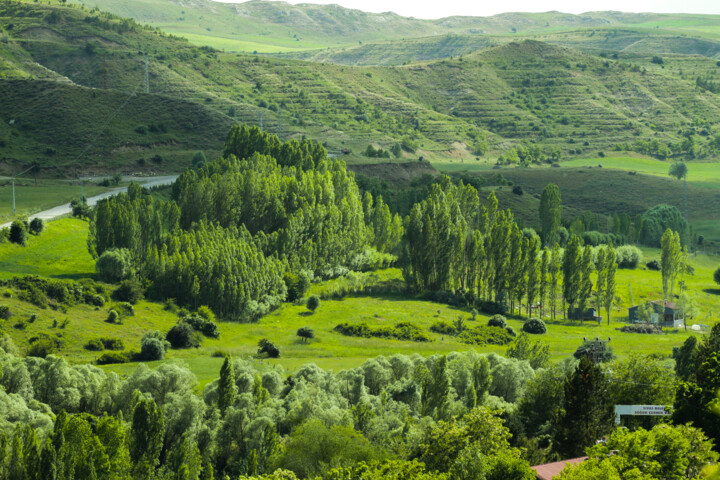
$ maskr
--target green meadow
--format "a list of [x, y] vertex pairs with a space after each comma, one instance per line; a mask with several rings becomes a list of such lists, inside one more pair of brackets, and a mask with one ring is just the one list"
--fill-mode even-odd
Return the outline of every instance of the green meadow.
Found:
[[[370, 357], [397, 353], [429, 355], [473, 348], [481, 352], [505, 352], [506, 346], [472, 346], [458, 342], [456, 338], [430, 332], [429, 328], [436, 321], [453, 321], [462, 316], [468, 327], [487, 323], [488, 316], [480, 314], [473, 321], [469, 311], [398, 294], [369, 296], [360, 294], [335, 300], [323, 300], [317, 311], [311, 314], [304, 306], [287, 303], [254, 323], [220, 322], [220, 339], [205, 339], [200, 349], [169, 350], [165, 361], [178, 361], [187, 364], [203, 385], [216, 377], [225, 354], [253, 359], [259, 339], [268, 338], [279, 347], [282, 356], [276, 360], [262, 359], [267, 364], [279, 364], [291, 370], [310, 362], [335, 370], [355, 367]], [[115, 337], [122, 340], [126, 350], [138, 350], [142, 335], [149, 330], [167, 331], [177, 322], [177, 315], [166, 310], [162, 304], [142, 300], [135, 307], [135, 315], [124, 318], [121, 325], [105, 323], [112, 302], [101, 308], [84, 305], [72, 306], [65, 311], [40, 308], [19, 300], [10, 288], [2, 288], [2, 303], [8, 305], [13, 313], [13, 319], [0, 321], [0, 327], [11, 335], [23, 351], [27, 348], [30, 338], [43, 331], [59, 335], [65, 343], [60, 353], [73, 362], [92, 362], [101, 354], [83, 349], [88, 340], [100, 337]], [[550, 346], [552, 358], [556, 361], [571, 355], [584, 338], [610, 337], [616, 355], [623, 357], [634, 353], [653, 354], [666, 357], [690, 335], [683, 330], [662, 335], [629, 334], [617, 330], [624, 325], [628, 307], [641, 301], [661, 298], [661, 273], [641, 268], [634, 270], [619, 270], [617, 277], [618, 305], [614, 308], [610, 325], [591, 322], [547, 321], [549, 332], [540, 338]], [[44, 232], [38, 237], [31, 237], [27, 247], [0, 243], [0, 270], [3, 278], [24, 274], [37, 274], [50, 277], [79, 279], [94, 276], [94, 263], [86, 249], [87, 223], [76, 219], [63, 219], [48, 223]], [[692, 322], [711, 326], [720, 313], [720, 291], [712, 280], [712, 273], [720, 262], [717, 256], [699, 255], [688, 258], [695, 273], [684, 278], [702, 314]], [[431, 342], [413, 342], [372, 338], [346, 337], [332, 330], [337, 324], [345, 322], [392, 326], [401, 321], [413, 322], [432, 338]], [[397, 268], [376, 272], [377, 282], [401, 283], [401, 273]], [[296, 336], [297, 329], [304, 326], [313, 327], [316, 339], [306, 343]], [[102, 368], [123, 374], [131, 372], [137, 364], [109, 365]], [[311, 292], [321, 293], [332, 289], [332, 281], [312, 285]], [[659, 250], [643, 248], [644, 262], [659, 258]], [[524, 320], [510, 317], [507, 322], [519, 332]], [[28, 322], [32, 315], [37, 315], [35, 322]]]

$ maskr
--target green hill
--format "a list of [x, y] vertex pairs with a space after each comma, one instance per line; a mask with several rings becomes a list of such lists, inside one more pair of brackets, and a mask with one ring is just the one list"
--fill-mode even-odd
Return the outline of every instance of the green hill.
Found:
[[[43, 165], [123, 170], [172, 170], [188, 163], [194, 151], [203, 149], [215, 156], [228, 125], [236, 121], [258, 124], [284, 137], [306, 135], [325, 143], [330, 151], [353, 150], [347, 162], [367, 162], [361, 154], [369, 144], [389, 150], [395, 143], [403, 143], [402, 159], [425, 159], [481, 166], [513, 153], [512, 148], [536, 146], [552, 159], [594, 156], [600, 151], [638, 149], [637, 142], [679, 145], [688, 134], [694, 137], [696, 157], [714, 156], [710, 143], [720, 120], [720, 96], [696, 85], [696, 75], [710, 77], [714, 63], [707, 57], [674, 55], [661, 66], [644, 57], [633, 61], [603, 57], [536, 40], [505, 43], [456, 58], [392, 67], [357, 67], [223, 53], [98, 10], [20, 2], [0, 4], [1, 51], [0, 75], [5, 78], [1, 100], [0, 154], [10, 163], [39, 162]], [[146, 64], [149, 93], [144, 93]], [[165, 163], [147, 162], [159, 155]]]

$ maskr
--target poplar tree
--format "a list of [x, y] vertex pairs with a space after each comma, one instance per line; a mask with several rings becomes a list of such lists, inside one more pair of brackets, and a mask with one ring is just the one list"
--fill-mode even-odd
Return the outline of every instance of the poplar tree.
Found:
[[615, 301], [616, 285], [615, 278], [618, 266], [616, 260], [616, 254], [615, 250], [611, 244], [606, 247], [605, 258], [605, 283], [603, 287], [603, 304], [606, 310], [607, 320], [608, 326], [610, 323], [611, 309]]
[[550, 252], [547, 247], [544, 247], [542, 251], [541, 261], [540, 265], [539, 288], [540, 318], [544, 318], [545, 308], [545, 301], [547, 297], [549, 268], [551, 259], [550, 256]]
[[228, 408], [234, 404], [237, 391], [234, 368], [231, 358], [226, 356], [220, 372], [220, 377], [218, 385], [218, 407], [221, 413], [221, 416], [224, 416]]
[[[562, 266], [563, 278], [563, 301], [566, 305], [568, 310], [573, 310], [580, 297], [580, 284], [582, 276], [580, 268], [581, 258], [582, 242], [580, 238], [573, 234], [570, 238], [565, 249]], [[567, 310], [564, 314], [567, 315]]]
[[133, 413], [129, 439], [130, 460], [134, 466], [133, 472], [137, 478], [152, 478], [156, 469], [163, 444], [165, 425], [163, 412], [152, 399], [147, 399], [138, 393]]
[[601, 247], [597, 253], [597, 272], [595, 294], [595, 303], [596, 309], [599, 313], [604, 303], [604, 291], [607, 281], [608, 266], [606, 259], [606, 247]]
[[673, 296], [674, 285], [679, 272], [683, 254], [679, 234], [668, 228], [664, 233], [661, 239], [661, 267], [663, 291], [665, 302]]
[[580, 277], [578, 299], [578, 309], [580, 310], [581, 322], [584, 318], [584, 314], [587, 304], [588, 299], [591, 297], [592, 291], [592, 280], [591, 276], [593, 268], [592, 253], [592, 248], [588, 246], [583, 249], [579, 267], [580, 273]]
[[552, 184], [548, 184], [544, 189], [541, 196], [539, 210], [539, 214], [544, 245], [553, 246], [558, 240], [557, 233], [561, 225], [562, 213], [562, 204], [559, 186]]
[[525, 277], [526, 281], [527, 315], [530, 316], [532, 305], [538, 295], [538, 291], [541, 287], [541, 272], [539, 254], [540, 243], [538, 237], [531, 237], [528, 242], [528, 250], [526, 263], [525, 267], [526, 273]]
[[556, 320], [556, 308], [559, 290], [559, 281], [562, 274], [562, 264], [563, 258], [559, 245], [556, 244], [552, 247], [550, 259], [548, 266], [548, 271], [550, 279], [549, 290], [551, 313], [552, 319]]

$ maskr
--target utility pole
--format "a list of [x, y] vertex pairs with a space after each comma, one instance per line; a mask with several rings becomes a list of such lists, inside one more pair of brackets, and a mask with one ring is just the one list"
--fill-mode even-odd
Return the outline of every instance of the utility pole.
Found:
[[263, 127], [263, 114], [264, 113], [260, 112], [259, 127], [262, 131]]
[[145, 93], [148, 94], [150, 93], [149, 84], [149, 58], [146, 54], [145, 60], [144, 73], [144, 81]]

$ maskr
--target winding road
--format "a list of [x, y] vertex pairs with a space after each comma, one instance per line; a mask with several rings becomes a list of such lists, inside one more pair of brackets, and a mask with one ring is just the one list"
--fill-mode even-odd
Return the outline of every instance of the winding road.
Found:
[[[141, 177], [123, 177], [123, 181], [135, 181], [139, 183], [144, 187], [148, 188], [158, 186], [171, 185], [178, 177], [178, 175], [173, 175], [169, 176]], [[70, 203], [67, 203], [30, 215], [28, 219], [40, 218], [44, 221], [54, 220], [53, 219], [71, 214], [71, 208]], [[113, 189], [109, 191], [87, 198], [88, 205], [92, 206], [96, 205], [99, 201], [127, 191], [127, 186]], [[9, 227], [12, 222], [8, 222], [0, 225], [0, 228]]]

